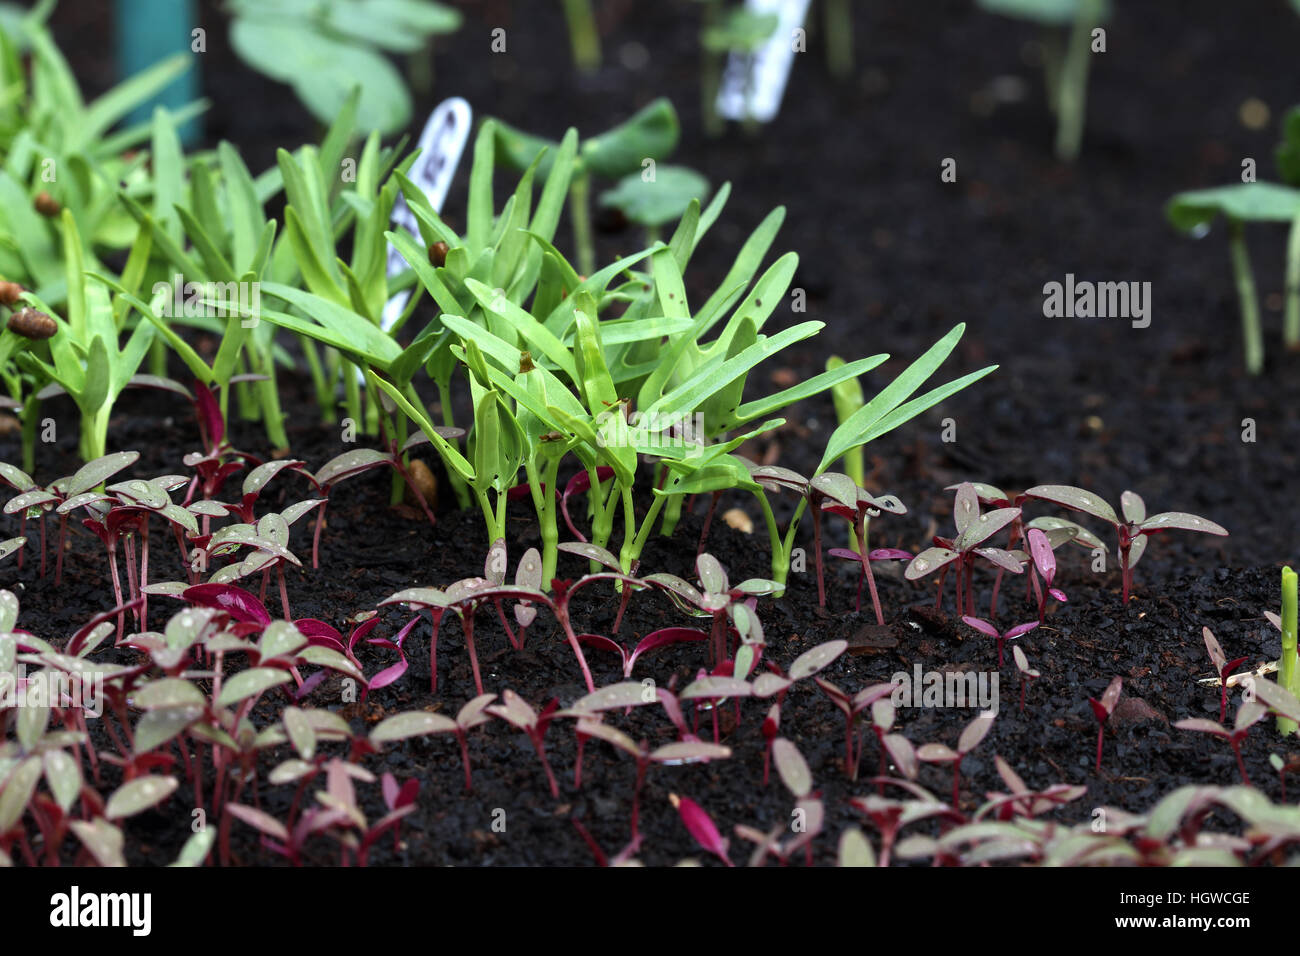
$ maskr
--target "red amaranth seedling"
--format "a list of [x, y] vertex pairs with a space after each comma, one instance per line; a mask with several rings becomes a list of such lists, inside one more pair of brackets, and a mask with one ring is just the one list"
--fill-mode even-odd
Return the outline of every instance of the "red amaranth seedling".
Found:
[[[20, 535], [25, 535], [28, 517], [38, 516], [41, 524], [41, 577], [46, 573], [45, 516], [48, 511], [56, 510], [60, 518], [56, 557], [55, 586], [60, 587], [66, 536], [66, 520], [69, 509], [63, 507], [72, 499], [78, 499], [139, 459], [139, 452], [129, 451], [107, 455], [87, 463], [71, 476], [57, 479], [45, 488], [39, 487], [33, 479], [24, 472], [9, 464], [0, 462], [0, 480], [15, 488], [20, 494], [5, 505], [4, 514], [21, 513]], [[19, 550], [19, 567], [22, 567], [23, 553]]]
[[[826, 473], [812, 480], [812, 485], [816, 486], [827, 479], [833, 479], [834, 487], [828, 491], [818, 510], [814, 508], [814, 531], [818, 531], [817, 510], [839, 515], [851, 524], [855, 541], [860, 545], [861, 553], [857, 554], [861, 568], [861, 575], [866, 581], [879, 627], [885, 624], [871, 564], [877, 560], [909, 560], [913, 555], [894, 549], [871, 550], [868, 545], [868, 521], [886, 512], [896, 515], [906, 515], [907, 509], [896, 496], [890, 495], [875, 497], [856, 485], [846, 474]], [[835, 557], [855, 553], [848, 549], [834, 549]], [[861, 581], [858, 590], [858, 610], [861, 605]], [[818, 542], [819, 582], [820, 578], [820, 542]]]
[[1252, 786], [1245, 767], [1240, 748], [1251, 728], [1268, 714], [1268, 708], [1252, 699], [1244, 703], [1239, 709], [1232, 729], [1228, 730], [1218, 722], [1202, 718], [1188, 718], [1178, 721], [1173, 725], [1178, 729], [1209, 733], [1228, 742], [1236, 759], [1238, 769], [1246, 786]]
[[958, 614], [975, 615], [973, 568], [976, 557], [982, 558], [998, 568], [1018, 574], [1023, 572], [1021, 561], [1009, 551], [999, 548], [983, 546], [987, 540], [1020, 517], [1020, 508], [1001, 508], [981, 515], [978, 496], [973, 485], [965, 483], [959, 485], [954, 503], [954, 524], [958, 533], [953, 539], [934, 537], [934, 547], [925, 549], [912, 559], [905, 571], [907, 580], [917, 580], [937, 571], [941, 571], [936, 598], [936, 609], [941, 605], [943, 580], [950, 566], [955, 566], [956, 605]]
[[[1046, 598], [1050, 596], [1063, 604], [1069, 600], [1063, 591], [1053, 586], [1057, 565], [1053, 545], [1047, 532], [1037, 528], [1029, 528], [1026, 532], [1026, 538], [1030, 560], [1029, 576], [1038, 606], [1039, 624], [1045, 623]], [[1039, 582], [1040, 574], [1042, 578], [1042, 586]]]
[[502, 704], [487, 707], [486, 711], [525, 732], [532, 743], [543, 766], [552, 796], [558, 799], [559, 787], [546, 756], [544, 741], [546, 732], [558, 707], [558, 701], [554, 699], [545, 706], [540, 714], [512, 690], [506, 689], [502, 695]]
[[960, 811], [959, 799], [960, 793], [960, 766], [963, 759], [979, 745], [993, 726], [994, 717], [981, 715], [973, 719], [960, 734], [956, 750], [940, 743], [926, 744], [917, 749], [916, 756], [920, 761], [930, 763], [951, 763], [953, 775], [952, 809]]
[[651, 763], [672, 766], [700, 763], [731, 757], [731, 750], [725, 746], [699, 741], [678, 741], [650, 750], [646, 742], [635, 743], [627, 734], [603, 722], [599, 713], [579, 717], [574, 730], [582, 737], [600, 739], [632, 756], [636, 763], [636, 775], [630, 821], [630, 840], [627, 848], [621, 856], [630, 856], [639, 847], [641, 840], [639, 829], [639, 795], [642, 790], [647, 770]]
[[781, 587], [777, 582], [765, 579], [751, 578], [732, 586], [720, 562], [705, 552], [697, 557], [696, 566], [700, 586], [699, 590], [681, 578], [671, 574], [659, 573], [649, 575], [641, 580], [664, 590], [680, 609], [695, 616], [712, 618], [710, 637], [710, 661], [715, 668], [730, 657], [729, 625], [733, 627], [742, 641], [763, 644], [762, 630], [753, 608], [758, 597], [781, 592]]
[[933, 798], [907, 801], [897, 801], [873, 794], [863, 797], [851, 797], [849, 803], [864, 814], [881, 835], [879, 867], [888, 867], [899, 832], [905, 827], [918, 821], [938, 817], [947, 821], [960, 823], [964, 819], [960, 812]]
[[1122, 690], [1122, 677], [1116, 676], [1112, 680], [1103, 694], [1100, 701], [1092, 697], [1088, 698], [1093, 714], [1099, 725], [1096, 752], [1096, 772], [1100, 774], [1105, 724], [1118, 703]]
[[441, 714], [424, 711], [413, 711], [387, 718], [374, 728], [369, 737], [371, 743], [377, 746], [387, 743], [416, 736], [443, 733], [452, 733], [457, 737], [462, 757], [466, 794], [472, 791], [471, 763], [468, 745], [468, 732], [490, 720], [484, 710], [496, 699], [497, 694], [483, 694], [472, 699], [461, 708], [454, 719]]
[[829, 681], [815, 677], [815, 683], [845, 717], [845, 775], [851, 779], [856, 779], [857, 760], [855, 760], [854, 736], [854, 722], [861, 712], [871, 707], [874, 702], [891, 695], [898, 685], [890, 683], [882, 683], [872, 684], [851, 696]]
[[1073, 510], [1094, 516], [1110, 524], [1116, 530], [1122, 574], [1123, 602], [1127, 604], [1130, 598], [1133, 569], [1144, 554], [1149, 536], [1163, 530], [1178, 529], [1223, 536], [1228, 536], [1227, 530], [1207, 519], [1184, 512], [1166, 512], [1147, 517], [1145, 502], [1135, 493], [1126, 490], [1121, 497], [1122, 519], [1108, 503], [1093, 493], [1073, 486], [1055, 485], [1040, 485], [1027, 490], [1025, 494], [1029, 497], [1051, 502]]
[[583, 645], [618, 654], [621, 660], [623, 678], [630, 678], [637, 659], [642, 655], [662, 647], [678, 643], [696, 642], [708, 640], [710, 635], [698, 629], [670, 627], [658, 630], [648, 635], [639, 642], [630, 654], [617, 642], [605, 636], [586, 633], [578, 635], [578, 641]]
[[[910, 552], [894, 548], [871, 549], [865, 561], [859, 552], [846, 548], [833, 548], [828, 550], [828, 556], [854, 562], [864, 569], [860, 572], [855, 607], [855, 611], [861, 612], [862, 587], [864, 583], [870, 583], [874, 600], [875, 596], [874, 576], [868, 577], [871, 563], [883, 561], [893, 561], [897, 560], [910, 561], [914, 555]], [[883, 624], [882, 616], [878, 614], [878, 623]]]
[[1216, 676], [1220, 685], [1220, 706], [1219, 723], [1223, 722], [1226, 716], [1226, 706], [1228, 686], [1228, 680], [1234, 670], [1247, 661], [1248, 657], [1242, 657], [1229, 661], [1212, 631], [1207, 627], [1203, 627], [1202, 633], [1207, 652], [1215, 668]]
[[971, 616], [963, 616], [962, 619], [967, 625], [996, 640], [998, 657], [998, 667], [1002, 668], [1004, 661], [1004, 643], [1015, 639], [1033, 630], [1039, 626], [1039, 622], [1027, 622], [1012, 627], [1002, 632], [994, 625], [982, 619]]
[[677, 810], [684, 825], [701, 848], [716, 856], [728, 867], [735, 867], [728, 855], [728, 841], [722, 837], [709, 814], [690, 798], [680, 796], [675, 793], [669, 793], [669, 799], [673, 807]]
[[1013, 646], [1012, 651], [1013, 657], [1019, 676], [1020, 713], [1024, 713], [1025, 705], [1026, 686], [1028, 682], [1040, 677], [1041, 673], [1037, 670], [1030, 667], [1027, 657], [1019, 646]]

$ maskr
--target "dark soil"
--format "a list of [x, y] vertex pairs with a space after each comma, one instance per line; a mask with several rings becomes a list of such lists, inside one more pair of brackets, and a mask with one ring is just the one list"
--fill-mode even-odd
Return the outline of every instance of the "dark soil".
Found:
[[[863, 383], [876, 389], [957, 321], [969, 323], [950, 374], [997, 362], [999, 372], [868, 449], [873, 487], [900, 495], [911, 514], [879, 521], [872, 542], [914, 549], [951, 530], [949, 483], [981, 479], [1013, 490], [1042, 482], [1081, 484], [1112, 500], [1131, 487], [1155, 510], [1192, 510], [1228, 527], [1229, 539], [1175, 533], [1156, 540], [1137, 571], [1137, 599], [1122, 607], [1116, 574], [1092, 575], [1084, 551], [1064, 555], [1060, 584], [1072, 599], [1020, 643], [1043, 677], [1030, 686], [1022, 716], [1011, 657], [1001, 672], [1001, 713], [988, 739], [962, 764], [964, 808], [1001, 786], [991, 759], [998, 753], [1032, 786], [1082, 782], [1089, 793], [1059, 816], [1084, 821], [1098, 805], [1138, 812], [1182, 783], [1236, 781], [1237, 769], [1226, 744], [1170, 727], [1184, 716], [1218, 716], [1218, 692], [1194, 683], [1211, 672], [1199, 632], [1209, 625], [1231, 657], [1275, 660], [1279, 641], [1262, 612], [1277, 605], [1277, 566], [1293, 559], [1298, 533], [1290, 487], [1300, 441], [1296, 362], [1279, 344], [1285, 229], [1256, 229], [1250, 240], [1268, 330], [1269, 368], [1260, 380], [1242, 374], [1238, 315], [1221, 228], [1198, 243], [1174, 234], [1161, 207], [1175, 191], [1233, 181], [1249, 156], [1268, 179], [1300, 23], [1285, 4], [1189, 2], [1171, 19], [1159, 4], [1118, 4], [1105, 55], [1095, 58], [1083, 155], [1074, 169], [1056, 163], [1038, 73], [1021, 59], [1032, 30], [974, 12], [969, 2], [873, 3], [858, 7], [857, 77], [841, 87], [826, 75], [817, 38], [795, 68], [782, 115], [756, 139], [704, 140], [698, 124], [694, 3], [605, 4], [607, 67], [592, 79], [573, 76], [560, 21], [540, 4], [466, 3], [467, 27], [439, 45], [437, 96], [465, 95], [477, 110], [545, 134], [600, 131], [658, 94], [672, 97], [684, 120], [677, 160], [734, 185], [730, 206], [691, 264], [687, 292], [700, 302], [721, 278], [740, 243], [773, 204], [789, 208], [776, 250], [797, 249], [809, 312], [772, 321], [824, 320], [828, 327], [753, 378], [814, 375], [829, 355], [894, 354]], [[592, 857], [568, 818], [578, 817], [611, 855], [627, 841], [634, 764], [600, 743], [587, 745], [582, 790], [573, 789], [574, 735], [562, 720], [548, 734], [548, 753], [563, 791], [554, 801], [527, 738], [496, 722], [473, 734], [474, 793], [464, 795], [455, 740], [434, 738], [397, 746], [367, 766], [422, 780], [419, 810], [403, 825], [401, 849], [384, 840], [374, 862], [583, 864]], [[409, 585], [443, 586], [482, 570], [482, 521], [442, 496], [437, 527], [387, 508], [387, 478], [342, 484], [332, 500], [321, 568], [290, 579], [292, 612], [336, 623]], [[708, 766], [652, 769], [642, 793], [643, 861], [661, 864], [700, 853], [668, 804], [669, 791], [693, 797], [728, 834], [736, 823], [764, 830], [788, 820], [793, 801], [776, 780], [762, 788], [762, 704], [749, 701], [723, 737], [734, 757]], [[908, 607], [933, 604], [933, 591], [891, 579], [881, 585], [897, 646], [839, 660], [824, 676], [851, 691], [901, 670], [995, 669], [993, 642]], [[255, 170], [272, 161], [272, 148], [312, 138], [295, 102], [230, 58], [220, 26], [208, 29], [209, 132], [245, 147]], [[556, 696], [567, 705], [584, 690], [572, 654], [544, 614], [519, 654], [485, 613], [475, 633], [488, 689], [511, 688], [537, 707]], [[831, 814], [815, 860], [832, 861], [837, 833], [856, 816], [845, 799], [868, 788], [844, 779], [842, 717], [809, 682], [789, 694], [781, 727], [806, 756]], [[818, 611], [813, 575], [793, 573], [788, 598], [761, 606], [771, 657], [783, 666], [816, 642], [855, 635], [871, 616], [852, 614], [856, 577], [839, 567], [829, 581], [828, 615]], [[60, 593], [8, 562], [0, 575], [24, 588], [22, 624], [46, 638], [61, 639], [111, 600], [100, 552], [85, 535], [76, 540]], [[388, 713], [434, 706], [452, 713], [475, 692], [458, 624], [448, 623], [440, 640], [438, 694], [429, 693], [426, 626], [410, 638], [411, 670], [354, 714], [357, 731]], [[109, 448], [141, 450], [140, 475], [170, 472], [197, 440], [186, 409], [153, 395], [121, 403]], [[1042, 317], [1042, 285], [1065, 277], [1152, 282], [1153, 324]], [[775, 437], [750, 451], [799, 470], [813, 467], [835, 422], [829, 402], [806, 402]], [[321, 428], [304, 382], [285, 380], [295, 455], [315, 466], [343, 450], [336, 427]], [[128, 845], [139, 862], [166, 863], [188, 834], [188, 817], [167, 807], [128, 826]], [[1087, 702], [1117, 674], [1151, 712], [1107, 728], [1102, 774], [1093, 773], [1096, 726]], [[708, 547], [738, 577], [767, 574], [766, 544], [714, 521]], [[902, 711], [899, 726], [914, 743], [954, 741], [974, 710]], [[703, 504], [671, 540], [654, 538], [642, 569], [690, 572]], [[684, 686], [704, 662], [701, 647], [659, 651], [635, 675]], [[624, 643], [685, 619], [660, 598], [635, 599], [619, 636]], [[53, 405], [62, 442], [39, 452], [43, 480], [75, 468], [75, 416]], [[1244, 748], [1250, 779], [1276, 799], [1281, 791], [1266, 758], [1280, 742], [1262, 725]], [[616, 602], [595, 588], [579, 601], [578, 629], [609, 634]], [[668, 740], [672, 729], [656, 708], [609, 720], [652, 743]], [[58, 38], [73, 46], [91, 31], [95, 17], [65, 3]], [[987, 110], [980, 92], [1007, 75], [1023, 80], [1024, 98]], [[1244, 128], [1237, 109], [1248, 96], [1264, 100], [1274, 117], [1263, 131]], [[511, 564], [538, 536], [522, 509], [511, 523]], [[632, 248], [641, 238], [628, 230], [601, 236], [601, 259]], [[235, 853], [243, 863], [273, 861], [241, 826]], [[1005, 590], [1002, 624], [1029, 619], [1015, 582]], [[652, 54], [638, 73], [618, 66], [620, 51], [637, 41]], [[923, 768], [920, 782], [940, 796], [951, 789], [948, 769]], [[589, 653], [598, 685], [619, 679], [616, 661]], [[488, 54], [488, 29], [507, 26], [510, 55]], [[282, 814], [291, 794], [264, 786], [263, 806]], [[285, 481], [267, 496], [272, 506], [307, 494]], [[392, 652], [365, 648], [367, 673], [393, 662]], [[236, 427], [237, 445], [264, 452], [257, 430]], [[958, 160], [958, 183], [939, 181], [944, 157]], [[463, 217], [463, 182], [447, 204], [452, 222]], [[14, 438], [0, 438], [0, 460], [19, 460]], [[942, 441], [941, 419], [956, 420], [957, 442]], [[506, 810], [506, 833], [492, 832], [493, 809]], [[380, 631], [389, 637], [404, 618], [391, 611]], [[1242, 442], [1244, 418], [1255, 420], [1257, 441]], [[581, 563], [567, 558], [561, 573], [580, 575]], [[867, 743], [864, 774], [877, 756]]]

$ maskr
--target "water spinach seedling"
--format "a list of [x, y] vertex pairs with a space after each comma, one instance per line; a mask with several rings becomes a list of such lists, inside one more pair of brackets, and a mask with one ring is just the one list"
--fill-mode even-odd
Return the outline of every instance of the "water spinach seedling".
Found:
[[[1281, 631], [1281, 654], [1278, 671], [1278, 685], [1294, 696], [1300, 696], [1300, 667], [1297, 663], [1297, 574], [1288, 566], [1283, 569], [1281, 580], [1281, 616], [1277, 623]], [[1278, 732], [1285, 737], [1297, 731], [1297, 723], [1279, 715], [1277, 726]]]

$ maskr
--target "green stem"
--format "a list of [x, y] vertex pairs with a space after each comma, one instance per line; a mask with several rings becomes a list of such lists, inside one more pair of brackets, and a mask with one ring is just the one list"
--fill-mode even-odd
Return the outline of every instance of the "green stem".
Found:
[[323, 422], [332, 423], [336, 421], [335, 406], [333, 392], [314, 342], [306, 336], [298, 336], [308, 364]]
[[1284, 327], [1284, 343], [1289, 350], [1300, 350], [1300, 212], [1292, 221], [1289, 234], [1287, 254], [1286, 285], [1286, 307]]
[[258, 382], [256, 388], [261, 403], [263, 425], [272, 447], [278, 449], [288, 449], [289, 442], [284, 426], [285, 416], [280, 405], [274, 360], [268, 349], [264, 354], [250, 349], [250, 363], [260, 375], [265, 376], [265, 380]]
[[1064, 55], [1061, 33], [1055, 28], [1044, 28], [1041, 41], [1045, 94], [1050, 113], [1058, 114]]
[[590, 0], [563, 0], [564, 13], [567, 22], [575, 67], [584, 72], [592, 72], [600, 67], [602, 57], [600, 40]]
[[[1282, 570], [1282, 605], [1281, 614], [1282, 652], [1279, 664], [1278, 684], [1294, 695], [1300, 693], [1300, 674], [1297, 670], [1297, 574], [1289, 566]], [[1295, 721], [1279, 716], [1277, 722], [1278, 731], [1284, 736], [1294, 733], [1298, 729]]]
[[826, 50], [829, 69], [833, 76], [843, 79], [851, 75], [854, 64], [853, 22], [849, 0], [824, 0], [824, 20], [826, 35]]
[[40, 401], [36, 398], [34, 392], [23, 401], [22, 426], [23, 468], [30, 474], [35, 471], [35, 445], [40, 419]]
[[652, 503], [638, 529], [629, 552], [625, 570], [631, 567], [630, 561], [639, 560], [654, 523], [665, 503], [670, 498], [680, 498], [681, 496], [668, 496], [656, 494]]
[[574, 240], [579, 266], [579, 271], [584, 277], [589, 276], [595, 271], [595, 253], [589, 205], [590, 174], [583, 170], [574, 172], [570, 187], [570, 208]]
[[[721, 135], [725, 129], [725, 123], [717, 111], [717, 99], [721, 82], [723, 60], [721, 54], [701, 49], [701, 109], [704, 130], [707, 136], [715, 138]], [[702, 33], [714, 27], [720, 18], [720, 5], [718, 0], [706, 0], [703, 12]]]
[[1245, 361], [1248, 374], [1257, 375], [1263, 370], [1264, 353], [1258, 301], [1249, 255], [1245, 240], [1243, 223], [1237, 219], [1229, 219], [1228, 226], [1229, 244], [1232, 267], [1240, 305]]
[[1055, 154], [1063, 161], [1070, 162], [1076, 159], [1080, 150], [1086, 114], [1087, 83], [1091, 57], [1092, 30], [1100, 19], [1100, 0], [1080, 0], [1070, 35], [1062, 70], [1061, 85], [1058, 97], [1059, 107]]
[[[445, 381], [438, 380], [436, 384], [438, 391], [444, 426], [450, 428], [455, 427], [450, 386], [450, 381]], [[452, 468], [446, 468], [447, 475], [456, 497], [460, 509], [468, 508], [470, 503], [468, 486], [465, 480]], [[417, 398], [412, 401], [419, 407]], [[457, 440], [451, 440], [452, 444], [458, 444]]]

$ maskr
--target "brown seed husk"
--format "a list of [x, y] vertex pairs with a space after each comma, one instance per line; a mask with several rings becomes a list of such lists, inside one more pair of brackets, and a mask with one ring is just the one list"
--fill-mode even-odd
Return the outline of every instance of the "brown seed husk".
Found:
[[430, 262], [436, 267], [444, 267], [449, 248], [448, 244], [443, 241], [438, 241], [429, 246], [428, 252]]
[[33, 340], [49, 339], [55, 335], [58, 327], [56, 321], [48, 315], [33, 308], [24, 308], [10, 316], [7, 324], [8, 328], [17, 334]]
[[42, 191], [34, 199], [34, 207], [38, 213], [49, 218], [53, 218], [59, 215], [61, 211], [61, 205], [46, 191]]
[[[435, 510], [437, 505], [437, 480], [425, 462], [419, 459], [412, 459], [408, 469], [412, 483], [416, 486], [431, 510]], [[418, 501], [408, 487], [408, 496], [412, 503], [418, 505]]]
[[18, 301], [20, 296], [25, 290], [20, 284], [8, 281], [0, 281], [0, 304], [11, 307]]

